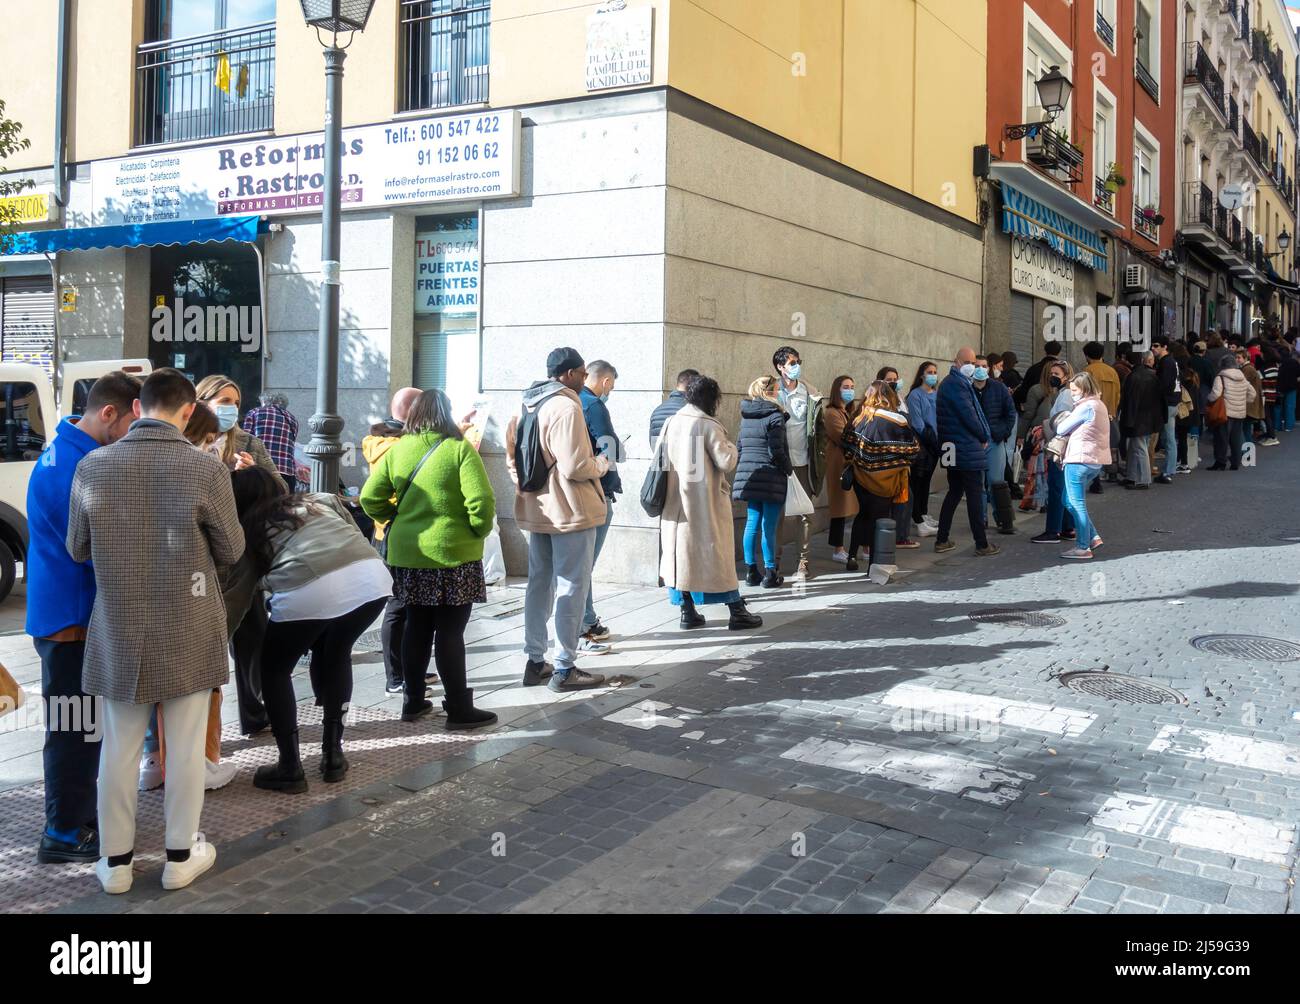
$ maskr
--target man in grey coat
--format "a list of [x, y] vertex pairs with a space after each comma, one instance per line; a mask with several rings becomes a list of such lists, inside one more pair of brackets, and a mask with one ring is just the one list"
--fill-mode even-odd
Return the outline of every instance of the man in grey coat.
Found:
[[103, 735], [98, 800], [101, 856], [95, 871], [107, 893], [123, 893], [131, 888], [138, 764], [153, 704], [162, 704], [167, 732], [165, 813], [167, 862], [161, 879], [165, 889], [182, 889], [214, 864], [216, 851], [199, 834], [205, 775], [204, 745], [210, 692], [228, 682], [226, 617], [217, 570], [238, 562], [245, 549], [228, 471], [220, 459], [194, 448], [182, 434], [197, 402], [193, 385], [178, 370], [155, 370], [143, 384], [136, 407], [140, 416], [121, 440], [86, 456], [78, 466], [71, 489], [67, 549], [75, 561], [93, 560], [97, 591], [88, 629], [83, 670], [84, 692], [103, 698]]

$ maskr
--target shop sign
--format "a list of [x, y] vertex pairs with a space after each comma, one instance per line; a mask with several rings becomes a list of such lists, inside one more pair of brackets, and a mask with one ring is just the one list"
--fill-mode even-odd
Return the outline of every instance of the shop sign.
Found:
[[1074, 277], [1075, 263], [1042, 243], [1011, 235], [1011, 289], [1065, 306], [1072, 306], [1074, 302]]
[[[308, 134], [168, 151], [96, 162], [91, 167], [92, 216], [87, 225], [125, 225], [259, 214], [278, 215], [318, 212], [323, 202], [325, 149], [322, 134]], [[520, 186], [520, 113], [514, 109], [388, 123], [343, 130], [341, 152], [343, 209], [369, 209], [431, 203], [517, 197]]]
[[648, 6], [626, 9], [619, 0], [616, 9], [600, 11], [587, 17], [586, 86], [589, 91], [649, 84], [653, 82], [653, 8]]
[[480, 259], [478, 221], [475, 216], [470, 227], [460, 230], [418, 233], [416, 244], [415, 314], [441, 314], [447, 316], [476, 316], [479, 307]]
[[22, 194], [0, 198], [0, 222], [12, 225], [36, 224], [56, 221], [59, 217], [58, 206], [50, 192], [27, 192]]

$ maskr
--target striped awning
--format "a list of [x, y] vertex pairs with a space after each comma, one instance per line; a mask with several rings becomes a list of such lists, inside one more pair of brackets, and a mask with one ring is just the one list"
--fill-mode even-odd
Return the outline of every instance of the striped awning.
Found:
[[1002, 232], [1045, 242], [1061, 255], [1096, 271], [1106, 272], [1108, 258], [1104, 241], [1100, 235], [1074, 220], [1034, 199], [1003, 181], [1001, 187], [1003, 208]]

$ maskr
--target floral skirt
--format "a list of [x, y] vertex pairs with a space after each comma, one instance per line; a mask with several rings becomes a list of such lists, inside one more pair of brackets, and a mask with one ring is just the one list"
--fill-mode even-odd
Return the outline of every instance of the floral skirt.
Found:
[[472, 561], [453, 568], [410, 568], [390, 566], [394, 581], [394, 599], [404, 605], [435, 606], [459, 606], [487, 601], [485, 577], [481, 561]]

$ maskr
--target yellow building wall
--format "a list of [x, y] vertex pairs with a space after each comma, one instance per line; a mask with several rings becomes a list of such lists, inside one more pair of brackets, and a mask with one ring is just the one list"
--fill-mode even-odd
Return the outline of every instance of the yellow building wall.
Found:
[[[145, 0], [79, 0], [75, 3], [69, 62], [69, 161], [84, 161], [121, 156], [132, 145], [134, 124], [134, 73], [137, 45], [144, 34]], [[54, 41], [52, 35], [48, 58], [53, 59]], [[49, 164], [52, 156], [47, 152], [44, 163]]]
[[50, 165], [53, 155], [55, 100], [55, 64], [52, 58], [33, 59], [33, 52], [54, 53], [57, 34], [57, 6], [53, 3], [31, 4], [23, 14], [20, 31], [17, 23], [10, 24], [7, 31], [0, 32], [0, 100], [5, 101], [5, 117], [22, 124], [21, 136], [31, 141], [30, 148], [10, 156], [0, 166], [9, 170], [36, 168]]
[[[586, 96], [586, 53], [587, 19], [599, 5], [576, 6], [572, 0], [493, 0], [490, 45], [490, 105], [504, 107]], [[670, 0], [633, 0], [629, 7], [653, 6], [653, 82], [650, 86], [663, 86], [669, 77], [669, 44]], [[608, 94], [623, 90], [616, 88], [595, 93]]]
[[979, 218], [971, 160], [973, 148], [983, 142], [986, 99], [986, 0], [673, 0], [668, 82], [672, 86], [877, 179], [973, 221]]
[[[1253, 126], [1268, 146], [1270, 153], [1270, 165], [1277, 154], [1277, 133], [1280, 128], [1283, 139], [1282, 162], [1289, 177], [1294, 174], [1297, 137], [1271, 79], [1262, 73], [1256, 86], [1252, 108]], [[1278, 226], [1275, 221], [1275, 215], [1294, 237], [1296, 230], [1296, 217], [1292, 208], [1273, 184], [1265, 183], [1258, 190], [1255, 233], [1268, 236], [1266, 252], [1277, 252]], [[1255, 28], [1259, 30], [1271, 29], [1272, 45], [1281, 48], [1283, 73], [1291, 93], [1295, 94], [1295, 79], [1294, 66], [1296, 49], [1289, 20], [1278, 11], [1276, 0], [1260, 0]], [[1277, 258], [1275, 268], [1282, 260]]]

